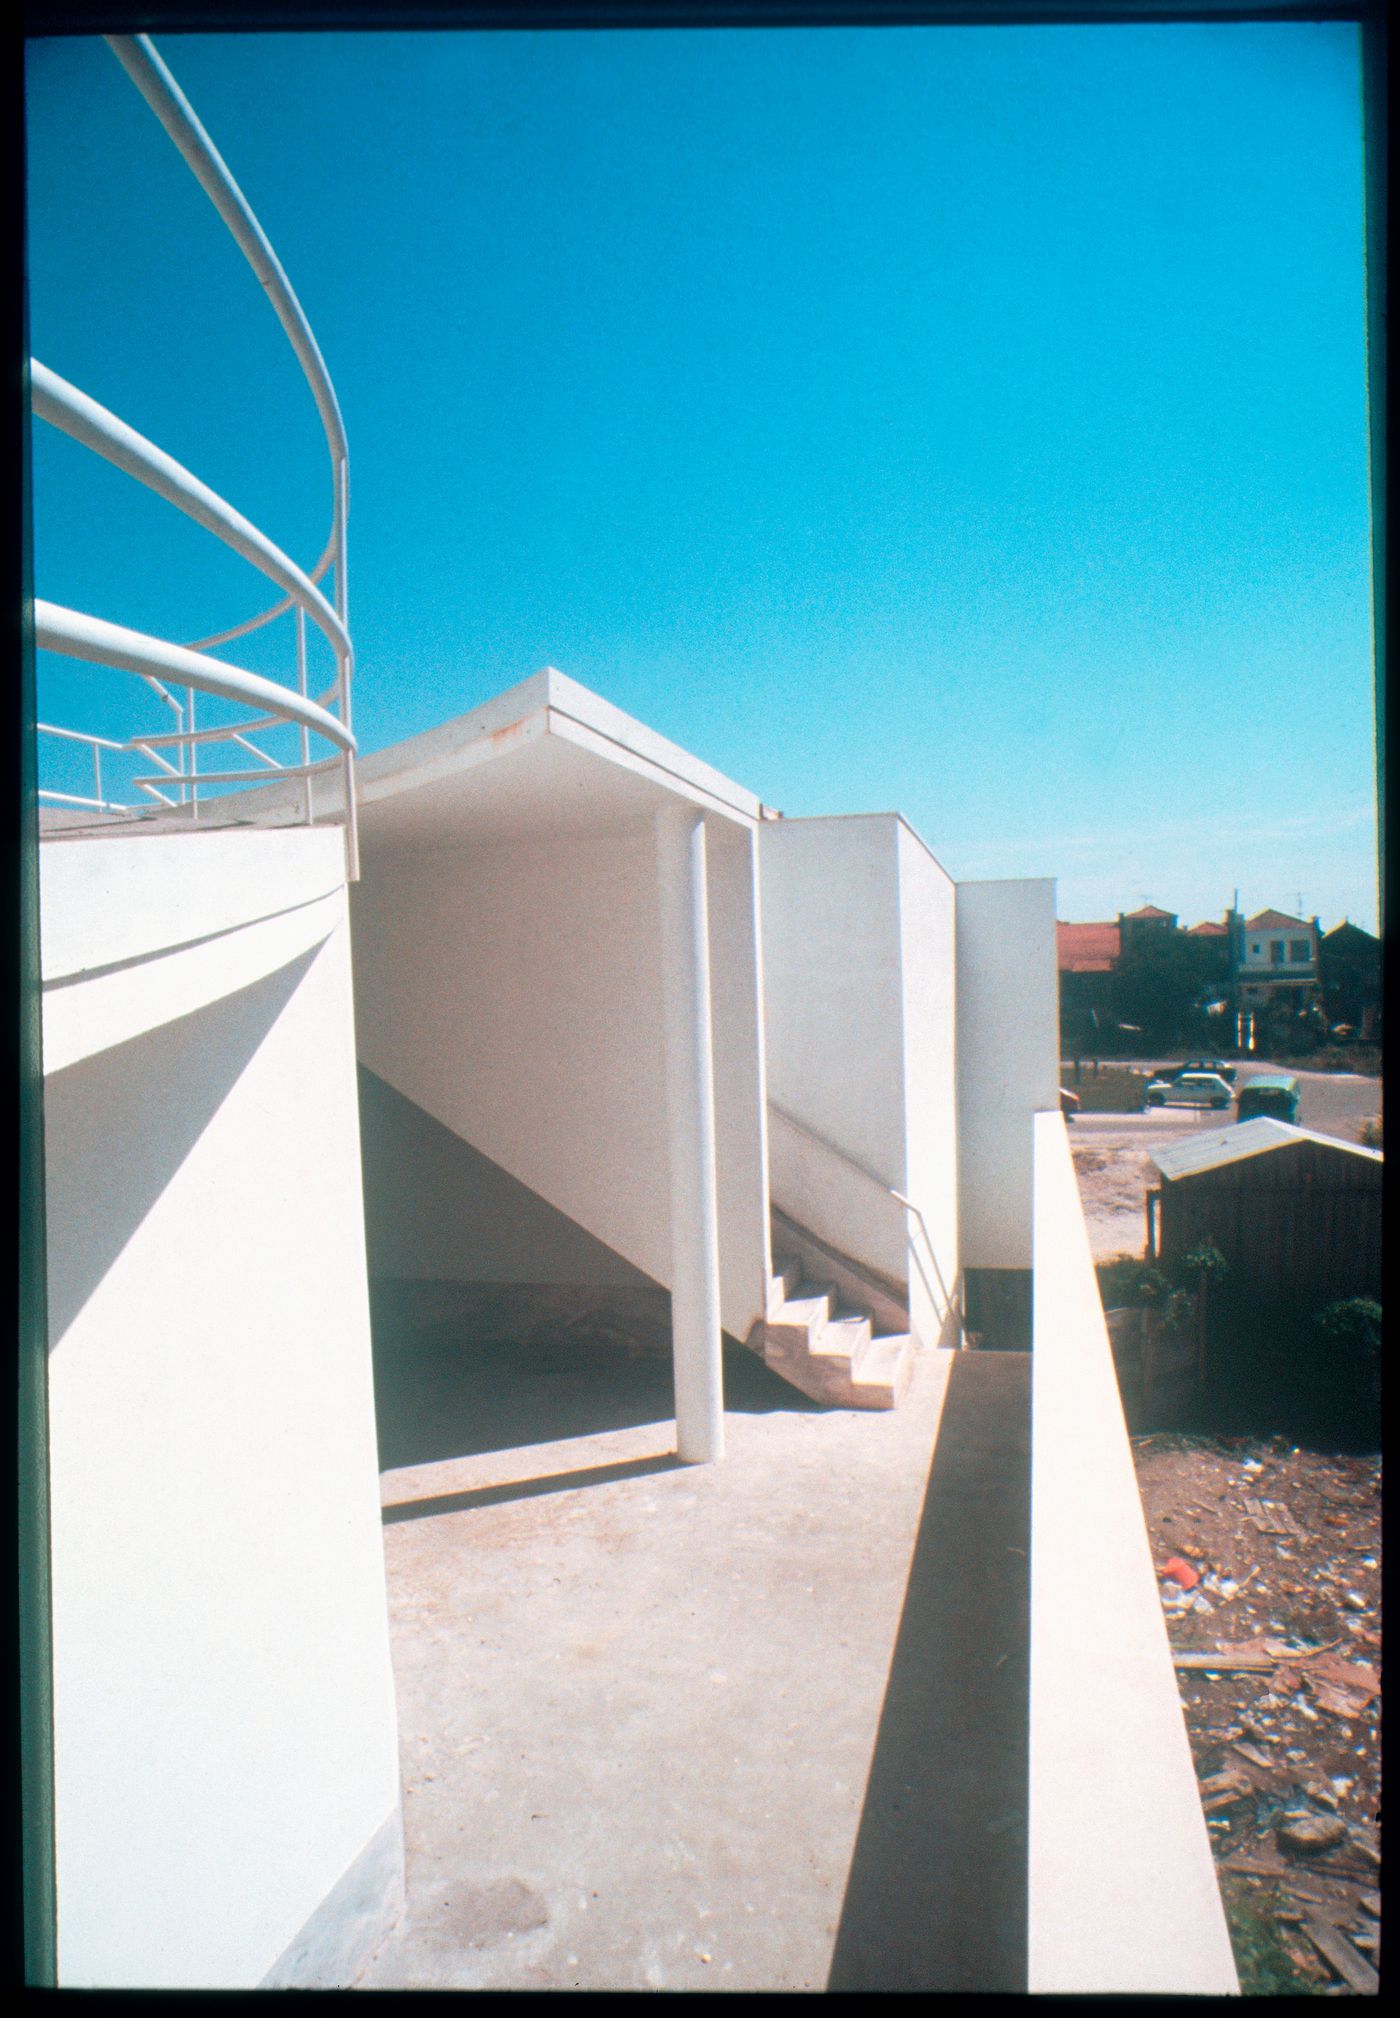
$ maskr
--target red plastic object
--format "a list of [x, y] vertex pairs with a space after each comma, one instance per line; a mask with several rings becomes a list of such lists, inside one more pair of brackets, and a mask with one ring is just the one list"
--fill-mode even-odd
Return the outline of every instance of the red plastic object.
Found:
[[1200, 1582], [1199, 1572], [1181, 1557], [1173, 1556], [1162, 1567], [1159, 1574], [1162, 1579], [1170, 1578], [1184, 1590], [1190, 1590]]

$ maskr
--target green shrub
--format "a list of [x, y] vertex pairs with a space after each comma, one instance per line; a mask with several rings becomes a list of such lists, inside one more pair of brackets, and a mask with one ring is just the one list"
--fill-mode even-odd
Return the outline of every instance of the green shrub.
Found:
[[1217, 1286], [1230, 1275], [1230, 1265], [1207, 1236], [1199, 1241], [1173, 1265], [1171, 1271], [1172, 1279], [1179, 1287], [1197, 1289], [1206, 1284]]
[[1381, 1306], [1370, 1298], [1354, 1297], [1329, 1303], [1315, 1315], [1314, 1324], [1338, 1369], [1352, 1369], [1379, 1395], [1382, 1324]]
[[1105, 1309], [1145, 1305], [1153, 1308], [1162, 1305], [1171, 1294], [1172, 1286], [1167, 1277], [1153, 1264], [1131, 1256], [1123, 1255], [1097, 1265], [1096, 1269], [1101, 1299]]

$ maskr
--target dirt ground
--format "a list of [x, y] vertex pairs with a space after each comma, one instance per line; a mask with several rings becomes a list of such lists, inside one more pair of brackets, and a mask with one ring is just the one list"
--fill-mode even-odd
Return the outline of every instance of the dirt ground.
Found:
[[1184, 1564], [1185, 1575], [1160, 1581], [1170, 1640], [1177, 1654], [1218, 1654], [1219, 1666], [1177, 1665], [1181, 1695], [1245, 1991], [1370, 1994], [1379, 1957], [1381, 1552], [1379, 1458], [1309, 1452], [1276, 1440], [1210, 1439], [1158, 1434], [1133, 1439], [1139, 1484], [1158, 1572]]
[[1094, 1259], [1099, 1262], [1122, 1254], [1143, 1255], [1146, 1247], [1146, 1195], [1161, 1179], [1149, 1150], [1155, 1139], [1140, 1129], [1094, 1133], [1091, 1139], [1072, 1141], [1072, 1155]]

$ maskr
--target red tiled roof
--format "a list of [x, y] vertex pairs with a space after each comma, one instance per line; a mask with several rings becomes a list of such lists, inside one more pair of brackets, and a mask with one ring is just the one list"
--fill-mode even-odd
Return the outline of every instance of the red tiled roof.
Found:
[[1058, 964], [1060, 972], [1107, 972], [1111, 970], [1120, 953], [1120, 933], [1116, 922], [1069, 923], [1056, 921]]
[[1307, 929], [1309, 921], [1271, 909], [1261, 912], [1246, 921], [1246, 929], [1255, 930], [1268, 930], [1288, 928]]
[[1125, 915], [1131, 920], [1163, 920], [1170, 921], [1174, 915], [1157, 907], [1150, 905], [1145, 905], [1136, 911]]
[[1227, 926], [1217, 921], [1206, 920], [1188, 929], [1191, 936], [1228, 936]]

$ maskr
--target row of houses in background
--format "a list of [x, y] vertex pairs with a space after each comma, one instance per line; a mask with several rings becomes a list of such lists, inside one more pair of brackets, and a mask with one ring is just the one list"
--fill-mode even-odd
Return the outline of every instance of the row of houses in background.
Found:
[[1174, 914], [1150, 904], [1111, 921], [1057, 922], [1062, 1026], [1067, 1042], [1095, 1031], [1103, 1036], [1123, 1025], [1121, 980], [1131, 968], [1158, 965], [1173, 955], [1198, 1012], [1220, 1019], [1221, 1041], [1246, 1045], [1255, 1020], [1293, 1017], [1339, 1035], [1378, 1042], [1382, 1023], [1381, 949], [1379, 939], [1347, 920], [1325, 933], [1320, 922], [1268, 908], [1248, 918], [1233, 907], [1222, 918], [1183, 928]]

